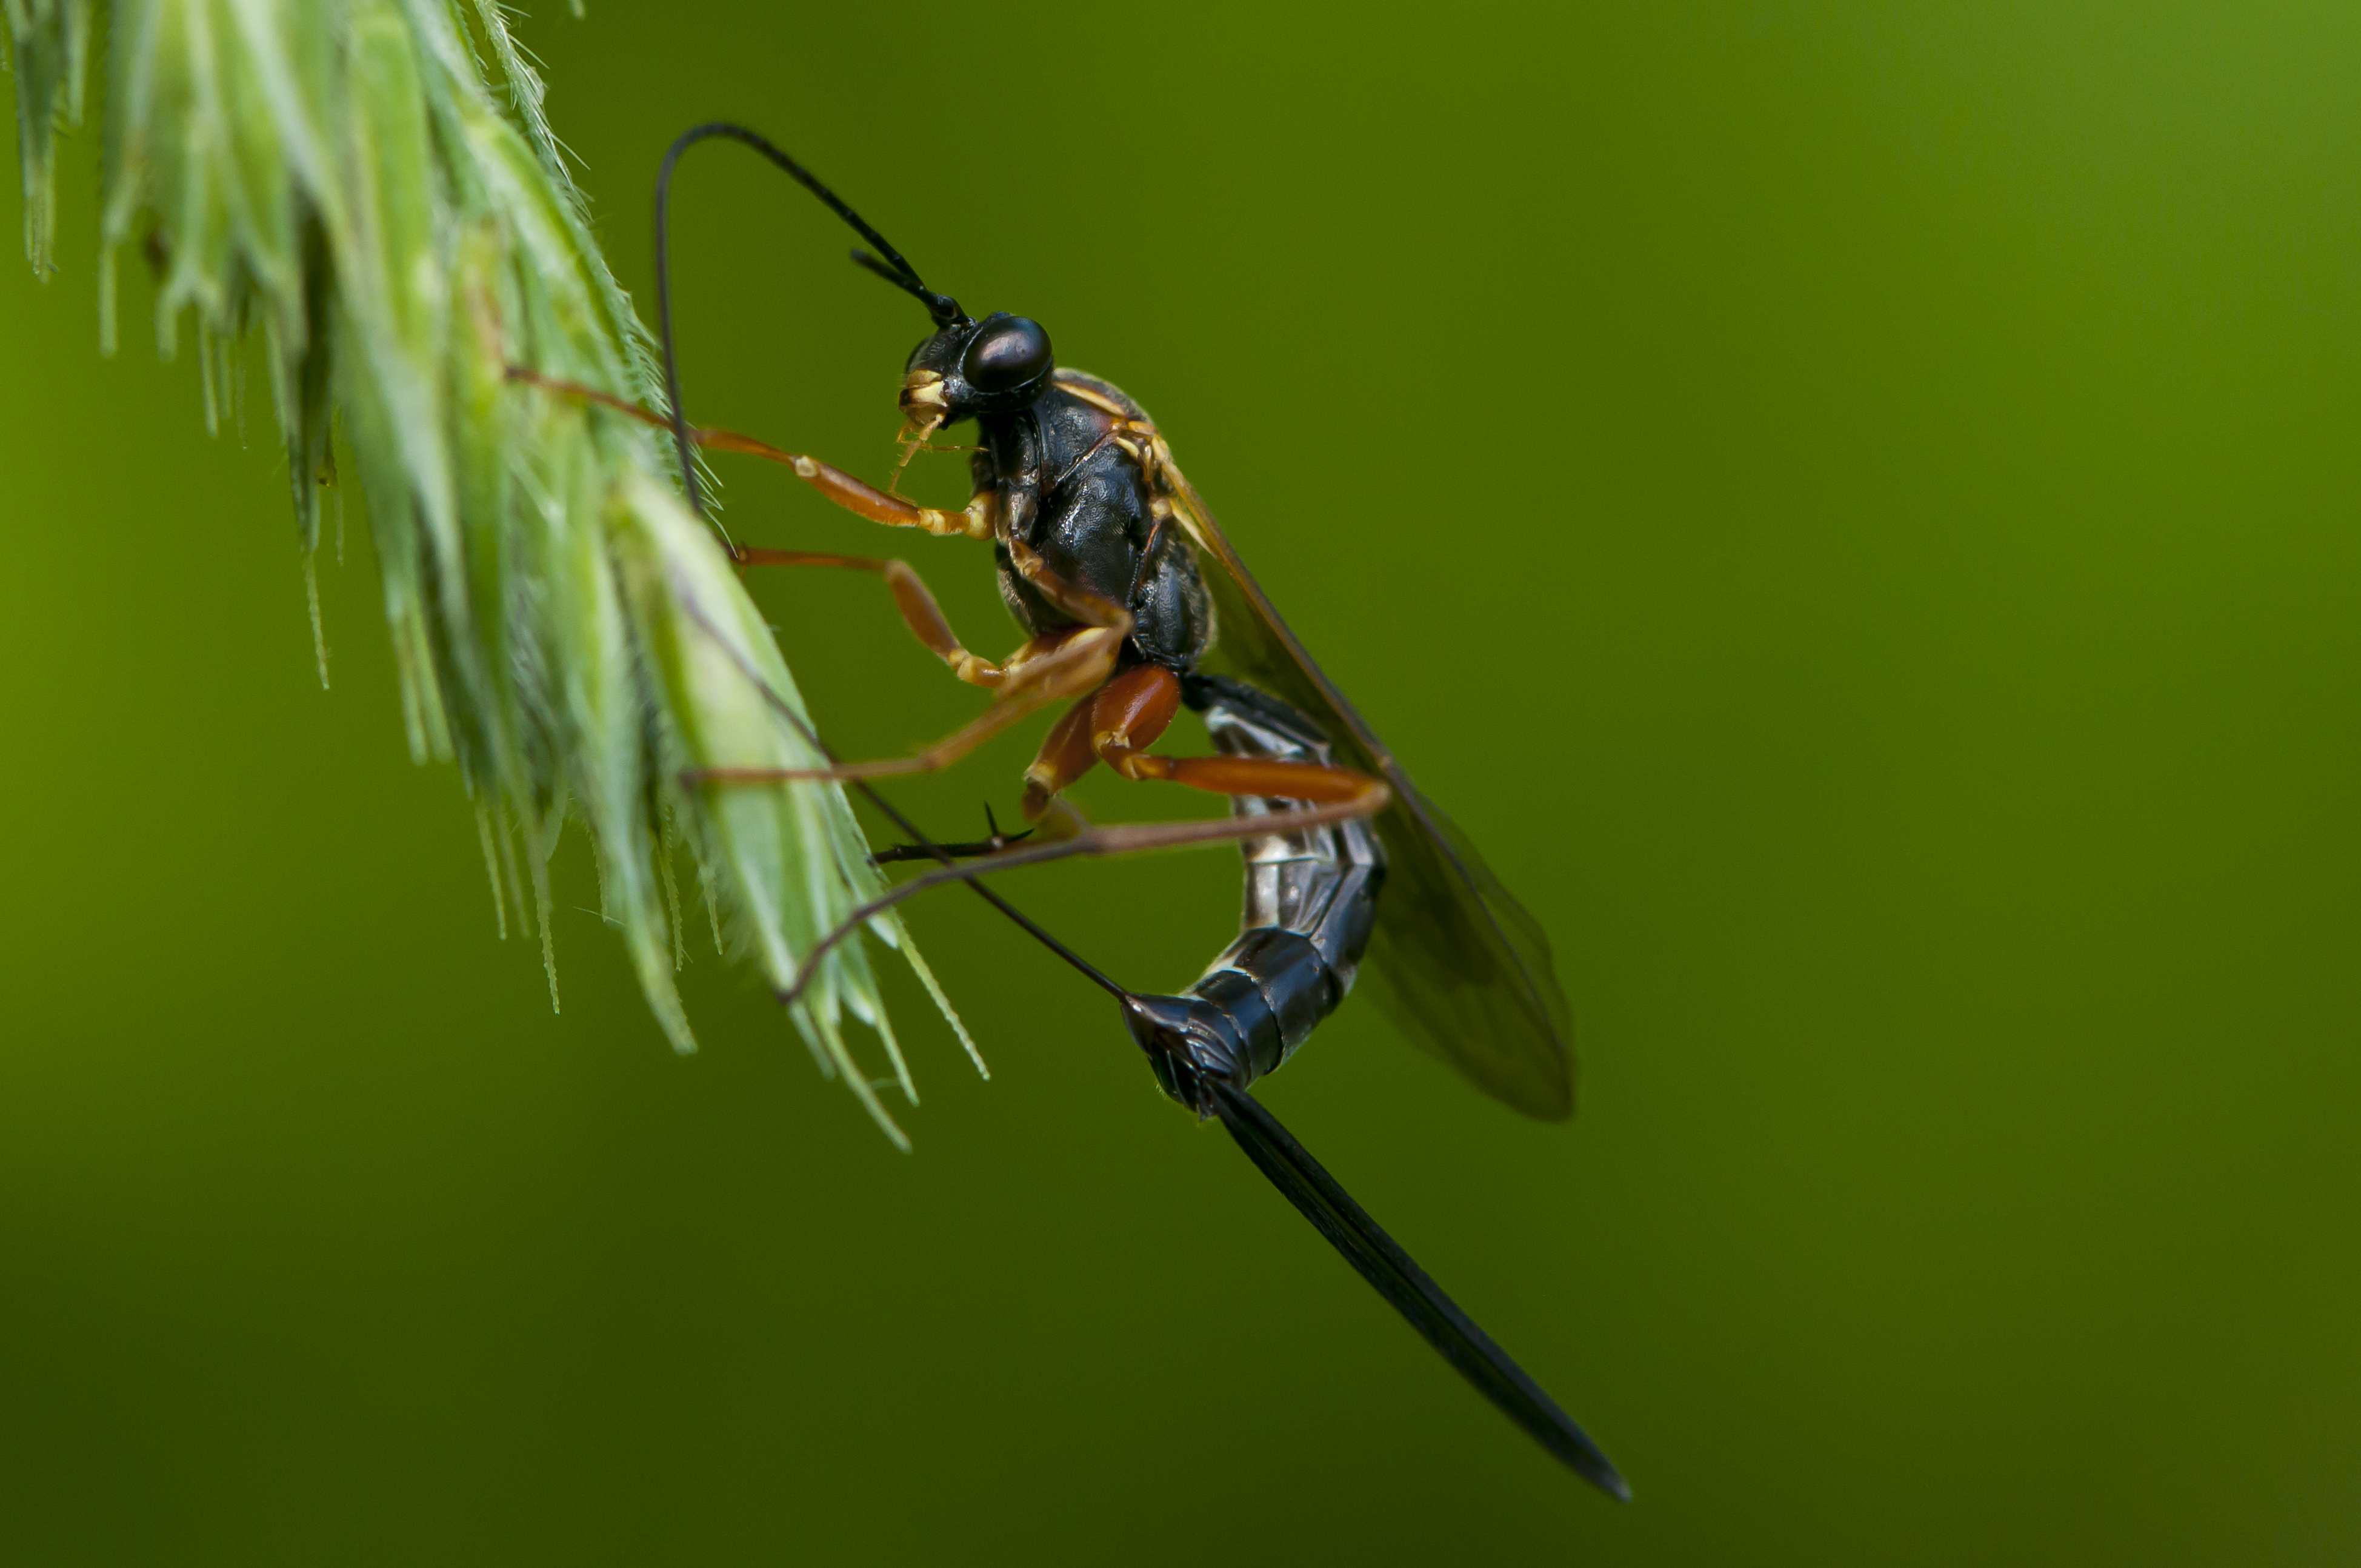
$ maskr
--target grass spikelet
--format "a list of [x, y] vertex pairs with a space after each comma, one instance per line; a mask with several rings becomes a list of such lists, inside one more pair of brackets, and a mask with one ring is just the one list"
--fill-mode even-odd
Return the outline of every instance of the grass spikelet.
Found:
[[[357, 481], [377, 537], [383, 601], [413, 757], [455, 762], [472, 797], [496, 907], [540, 935], [556, 998], [548, 862], [564, 822], [579, 822], [595, 848], [601, 912], [620, 938], [660, 1027], [680, 1051], [697, 1043], [675, 981], [686, 948], [672, 854], [693, 855], [717, 938], [730, 931], [775, 988], [786, 986], [812, 941], [880, 886], [856, 820], [835, 785], [685, 789], [684, 769], [814, 763], [796, 684], [712, 534], [681, 502], [655, 437], [632, 422], [508, 379], [511, 364], [660, 407], [648, 336], [598, 250], [543, 112], [543, 89], [496, 0], [118, 0], [109, 19], [101, 280], [102, 345], [113, 343], [112, 268], [126, 245], [157, 264], [156, 340], [167, 355], [193, 316], [209, 424], [240, 416], [237, 344], [259, 338], [308, 575], [321, 543], [323, 496]], [[13, 47], [28, 255], [38, 272], [52, 270], [58, 130], [80, 120], [93, 24], [89, 0], [0, 0]], [[789, 1015], [815, 1054], [904, 1145], [840, 1029], [845, 1015], [870, 1025], [895, 1083], [915, 1099], [862, 945], [845, 943]], [[873, 934], [902, 951], [973, 1056], [939, 987], [896, 923]]]

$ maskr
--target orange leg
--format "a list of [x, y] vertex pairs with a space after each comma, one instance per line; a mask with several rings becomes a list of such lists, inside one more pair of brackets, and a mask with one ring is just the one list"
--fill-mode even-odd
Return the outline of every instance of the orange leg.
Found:
[[1378, 780], [1355, 769], [1261, 758], [1203, 757], [1176, 758], [1139, 755], [1132, 759], [1139, 770], [1121, 769], [1128, 778], [1170, 782], [1227, 796], [1257, 796], [1323, 804], [1344, 804], [1365, 798], [1375, 801], [1371, 812], [1382, 807]]
[[[827, 565], [881, 571], [913, 631], [964, 680], [996, 690], [993, 706], [967, 727], [914, 756], [814, 770], [710, 769], [691, 776], [726, 784], [821, 779], [846, 781], [932, 772], [948, 766], [1001, 731], [1050, 703], [1093, 690], [1107, 678], [1133, 620], [1126, 609], [1061, 577], [1020, 540], [1006, 542], [1016, 571], [1080, 625], [1034, 639], [1002, 666], [994, 666], [962, 649], [923, 583], [902, 563], [800, 553], [732, 549], [741, 564]], [[746, 454], [788, 466], [829, 499], [860, 516], [886, 525], [916, 527], [934, 534], [994, 538], [992, 496], [981, 493], [959, 514], [928, 509], [870, 486], [833, 466], [730, 431], [693, 427], [690, 438], [704, 449]], [[602, 390], [511, 366], [508, 378], [612, 410], [651, 426], [670, 429], [667, 419]]]
[[[1054, 797], [1096, 765], [1099, 759], [1092, 743], [1094, 708], [1103, 692], [1083, 696], [1054, 724], [1026, 774], [1022, 810], [1028, 820], [1039, 820]], [[1118, 676], [1115, 685], [1129, 677]]]
[[1115, 666], [1122, 638], [1113, 630], [1096, 627], [1077, 627], [1032, 639], [1005, 663], [994, 703], [983, 715], [952, 735], [913, 756], [817, 769], [708, 768], [686, 775], [692, 782], [746, 784], [818, 780], [848, 781], [935, 772], [950, 766], [987, 740], [1042, 707], [1099, 687]]
[[732, 546], [731, 553], [740, 565], [835, 567], [877, 573], [883, 576], [906, 625], [917, 638], [948, 664], [959, 680], [987, 688], [998, 688], [1005, 680], [1005, 669], [963, 649], [935, 599], [913, 568], [902, 560]]
[[[996, 537], [991, 493], [980, 493], [958, 514], [920, 507], [898, 496], [879, 490], [829, 465], [772, 446], [755, 438], [723, 429], [691, 427], [691, 440], [704, 449], [740, 453], [788, 466], [830, 500], [862, 517], [885, 525], [918, 528], [934, 534], [988, 539]], [[1082, 626], [1108, 628], [1127, 636], [1132, 620], [1126, 609], [1051, 572], [1042, 558], [1021, 540], [1006, 540], [1015, 567], [1051, 602]], [[662, 416], [596, 389], [511, 366], [505, 372], [510, 379], [610, 409], [646, 424], [669, 430], [669, 422]]]
[[1180, 680], [1161, 666], [1139, 665], [1123, 673], [1069, 710], [1053, 729], [1027, 774], [1023, 809], [1029, 819], [1039, 819], [1052, 798], [1102, 761], [1127, 780], [1170, 782], [1229, 796], [1260, 796], [1323, 805], [1367, 802], [1369, 813], [1382, 808], [1389, 795], [1377, 779], [1353, 769], [1264, 758], [1214, 757], [1170, 758], [1146, 751], [1163, 733], [1180, 707]]
[[[831, 501], [866, 519], [889, 526], [916, 527], [933, 534], [990, 539], [994, 532], [987, 496], [977, 495], [962, 511], [953, 513], [919, 506], [897, 495], [878, 490], [849, 474], [813, 458], [777, 448], [752, 437], [720, 429], [693, 427], [689, 433], [694, 443], [708, 450], [742, 454], [787, 466]], [[512, 380], [606, 407], [653, 427], [670, 429], [669, 420], [615, 396], [578, 383], [544, 376], [519, 367], [510, 367], [507, 375]]]
[[1120, 607], [1057, 577], [1022, 541], [1010, 541], [1010, 555], [1020, 572], [1083, 624], [1036, 636], [996, 669], [977, 659], [972, 674], [956, 661], [974, 658], [961, 649], [914, 573], [907, 578], [925, 601], [903, 600], [906, 620], [965, 679], [994, 687], [996, 696], [984, 713], [960, 730], [911, 757], [839, 765], [821, 770], [708, 770], [702, 775], [711, 781], [745, 783], [814, 780], [852, 781], [940, 771], [1044, 706], [1096, 690], [1112, 674], [1133, 619]]
[[[1229, 796], [1258, 796], [1296, 803], [1286, 809], [1202, 820], [1091, 826], [1019, 844], [997, 835], [984, 845], [957, 847], [968, 863], [941, 866], [894, 887], [853, 912], [807, 951], [786, 997], [798, 997], [828, 951], [878, 914], [934, 886], [997, 871], [1082, 856], [1111, 856], [1271, 837], [1374, 816], [1389, 805], [1393, 792], [1384, 781], [1354, 769], [1268, 758], [1227, 757], [1166, 758], [1143, 751], [1161, 734], [1179, 707], [1179, 679], [1159, 666], [1140, 666], [1126, 671], [1069, 708], [1057, 723], [1027, 776], [1026, 810], [1029, 817], [1043, 816], [1059, 792], [1103, 760], [1126, 778], [1169, 781]], [[893, 859], [917, 859], [916, 852], [900, 851]]]

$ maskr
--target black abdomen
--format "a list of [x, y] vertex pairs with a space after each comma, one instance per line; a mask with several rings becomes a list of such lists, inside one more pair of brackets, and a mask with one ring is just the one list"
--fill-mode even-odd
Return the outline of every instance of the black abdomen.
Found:
[[[1379, 841], [1367, 821], [1355, 820], [1301, 831], [1246, 839], [1242, 845], [1246, 871], [1241, 934], [1180, 997], [1135, 997], [1129, 1010], [1132, 1033], [1148, 1051], [1168, 1091], [1201, 1112], [1206, 1109], [1196, 1080], [1213, 1075], [1240, 1089], [1280, 1066], [1349, 992], [1370, 936], [1386, 865]], [[1222, 753], [1326, 764], [1330, 756], [1326, 738], [1296, 709], [1243, 683], [1201, 675], [1186, 683], [1189, 705], [1202, 709], [1215, 749]], [[1287, 801], [1242, 796], [1233, 802], [1234, 814], [1249, 817], [1290, 809]]]

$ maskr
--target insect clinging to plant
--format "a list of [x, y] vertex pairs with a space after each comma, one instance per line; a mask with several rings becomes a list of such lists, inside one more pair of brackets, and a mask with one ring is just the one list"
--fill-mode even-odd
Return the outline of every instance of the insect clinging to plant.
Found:
[[[1112, 383], [1060, 365], [1040, 323], [998, 311], [979, 318], [928, 286], [896, 249], [803, 166], [751, 129], [717, 122], [686, 131], [665, 153], [655, 189], [656, 275], [668, 411], [660, 414], [518, 367], [516, 378], [606, 404], [672, 432], [690, 503], [704, 513], [695, 448], [744, 453], [784, 464], [837, 504], [873, 521], [990, 543], [1003, 599], [1027, 639], [997, 663], [966, 650], [917, 575], [904, 562], [721, 543], [740, 564], [862, 569], [883, 576], [908, 628], [961, 679], [993, 693], [981, 716], [915, 756], [801, 770], [706, 768], [691, 782], [710, 790], [818, 778], [853, 784], [917, 841], [879, 857], [939, 862], [853, 914], [802, 959], [804, 980], [830, 947], [887, 905], [949, 881], [965, 882], [1115, 998], [1165, 1092], [1202, 1118], [1216, 1117], [1257, 1167], [1447, 1360], [1544, 1448], [1610, 1496], [1630, 1497], [1622, 1477], [1585, 1433], [1422, 1272], [1248, 1091], [1342, 1003], [1367, 962], [1381, 1003], [1413, 1040], [1513, 1109], [1549, 1120], [1571, 1114], [1574, 1081], [1568, 1015], [1543, 933], [1310, 656], [1250, 574], [1146, 411]], [[814, 458], [686, 421], [673, 330], [666, 230], [670, 180], [687, 148], [715, 137], [746, 145], [806, 188], [862, 237], [852, 259], [922, 303], [932, 328], [908, 357], [900, 389], [905, 456], [948, 425], [974, 422], [973, 497], [961, 511], [927, 508]], [[1119, 985], [1015, 909], [980, 880], [990, 872], [1065, 857], [1227, 839], [1241, 841], [1246, 872], [1242, 932], [1180, 995], [1148, 995]], [[1048, 831], [954, 845], [929, 841], [875, 792], [872, 780], [947, 767], [1013, 723], [1063, 702], [1024, 779], [1024, 813]], [[1061, 805], [1060, 792], [1102, 763], [1126, 780], [1178, 784], [1225, 796], [1228, 818], [1182, 823], [1093, 826]], [[1152, 750], [1183, 707], [1202, 715], [1215, 754], [1178, 757]]]

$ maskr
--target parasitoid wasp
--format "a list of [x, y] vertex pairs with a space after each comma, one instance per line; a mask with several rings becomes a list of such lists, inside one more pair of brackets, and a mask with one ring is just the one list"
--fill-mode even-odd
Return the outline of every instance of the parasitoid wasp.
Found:
[[[826, 566], [879, 574], [910, 630], [961, 679], [994, 693], [979, 718], [916, 756], [845, 765], [806, 731], [830, 766], [810, 770], [708, 768], [687, 782], [706, 789], [821, 778], [851, 783], [915, 842], [877, 857], [938, 862], [856, 912], [806, 955], [791, 1003], [825, 953], [887, 905], [949, 881], [961, 881], [1115, 1000], [1164, 1091], [1202, 1118], [1217, 1118], [1250, 1160], [1444, 1358], [1543, 1447], [1599, 1489], [1628, 1501], [1629, 1486], [1594, 1442], [1464, 1313], [1248, 1091], [1343, 1002], [1366, 958], [1379, 1003], [1411, 1039], [1514, 1110], [1552, 1121], [1571, 1115], [1575, 1091], [1568, 1014], [1543, 934], [1306, 652], [1251, 575], [1143, 409], [1113, 384], [1056, 363], [1048, 332], [1036, 321], [997, 311], [979, 320], [927, 285], [895, 247], [803, 166], [752, 129], [714, 122], [684, 132], [661, 162], [654, 199], [655, 265], [666, 413], [517, 367], [511, 376], [670, 430], [691, 507], [707, 516], [695, 449], [743, 453], [786, 465], [834, 503], [874, 522], [991, 543], [1003, 601], [1028, 637], [996, 664], [965, 650], [917, 575], [904, 561], [722, 545], [740, 565]], [[817, 459], [686, 420], [673, 323], [668, 251], [669, 186], [683, 154], [716, 137], [747, 146], [807, 189], [867, 242], [851, 259], [921, 302], [933, 325], [904, 367], [902, 462], [947, 425], [974, 421], [973, 499], [961, 512], [922, 507], [874, 487]], [[1056, 859], [1221, 840], [1240, 841], [1246, 870], [1242, 933], [1180, 996], [1145, 995], [1119, 985], [1011, 905], [982, 874]], [[873, 788], [872, 780], [944, 768], [1027, 715], [1067, 701], [1025, 776], [1024, 812], [1049, 831], [953, 845], [930, 841]], [[1092, 825], [1060, 803], [1062, 790], [1102, 763], [1125, 779], [1175, 783], [1226, 797], [1230, 817], [1183, 823]], [[1183, 706], [1201, 715], [1216, 755], [1176, 758], [1149, 751]]]

